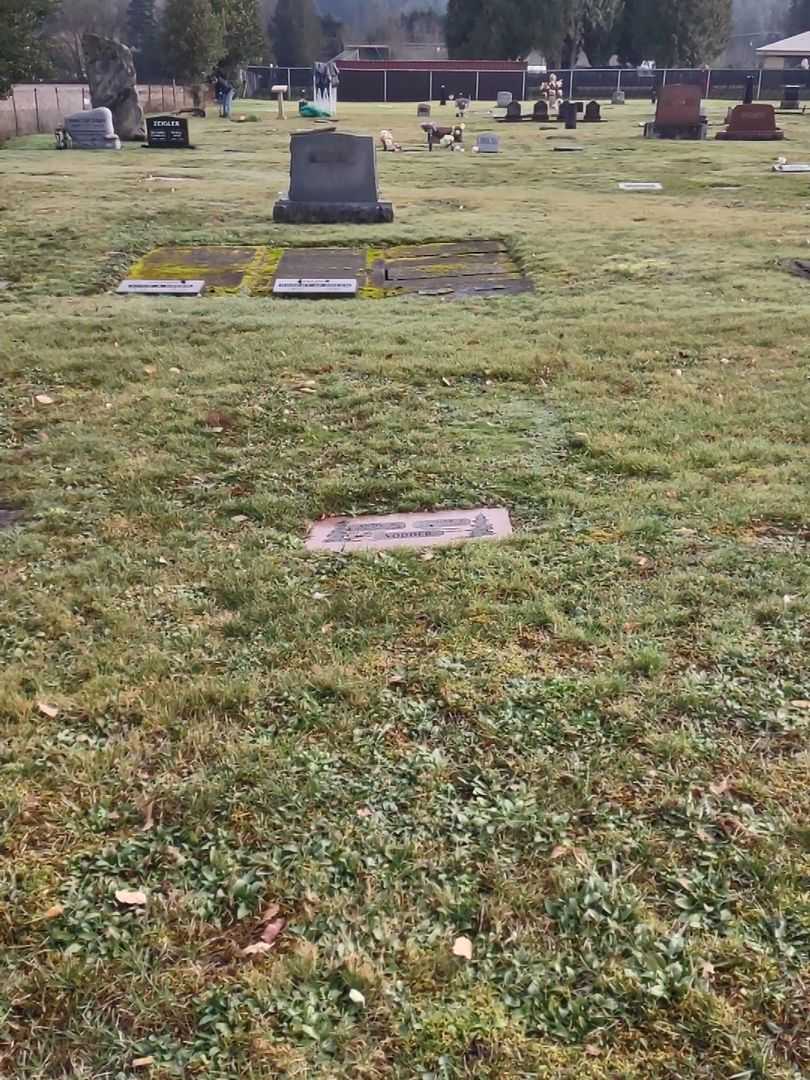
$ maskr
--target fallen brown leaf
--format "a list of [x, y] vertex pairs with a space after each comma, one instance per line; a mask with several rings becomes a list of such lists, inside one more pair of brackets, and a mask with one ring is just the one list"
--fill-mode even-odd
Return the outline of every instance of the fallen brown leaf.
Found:
[[154, 1064], [155, 1060], [151, 1055], [146, 1057], [136, 1058], [131, 1063], [131, 1067], [135, 1069], [147, 1068]]
[[62, 915], [65, 910], [63, 904], [55, 904], [48, 909], [45, 913], [45, 918], [50, 919], [57, 918]]
[[271, 951], [273, 947], [271, 944], [261, 941], [260, 941], [247, 946], [242, 951], [242, 955], [247, 956], [262, 955]]
[[207, 427], [217, 430], [226, 430], [234, 427], [235, 421], [233, 417], [226, 413], [220, 410], [210, 410], [206, 417], [205, 423]]
[[54, 403], [54, 399], [50, 396], [46, 394], [37, 394], [34, 399], [37, 404], [44, 405], [50, 405]]
[[453, 955], [468, 960], [472, 960], [473, 952], [473, 944], [469, 938], [463, 936], [455, 939], [452, 950]]
[[720, 796], [727, 793], [730, 787], [730, 782], [728, 777], [721, 781], [721, 782], [710, 784], [709, 789], [711, 793], [716, 796]]
[[269, 945], [273, 945], [278, 937], [285, 928], [287, 924], [287, 920], [282, 917], [274, 919], [266, 925], [261, 935], [261, 941]]
[[280, 906], [275, 903], [269, 905], [263, 912], [261, 916], [261, 922], [265, 924], [270, 922], [276, 918], [280, 911]]
[[52, 719], [57, 717], [59, 713], [58, 707], [42, 701], [37, 701], [37, 707], [40, 713]]
[[118, 902], [126, 906], [131, 906], [138, 907], [146, 905], [147, 901], [147, 896], [143, 891], [139, 890], [132, 891], [128, 890], [119, 890], [115, 892], [115, 897]]
[[144, 373], [151, 376], [157, 373], [157, 367], [153, 365], [146, 365], [143, 369]]
[[804, 700], [798, 699], [800, 700], [792, 700], [790, 703], [793, 708], [804, 710], [810, 710], [810, 701]]

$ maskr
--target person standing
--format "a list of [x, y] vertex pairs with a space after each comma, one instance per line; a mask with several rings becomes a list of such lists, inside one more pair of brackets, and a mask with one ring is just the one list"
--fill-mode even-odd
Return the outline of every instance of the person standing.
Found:
[[220, 116], [224, 118], [229, 118], [231, 113], [231, 109], [234, 96], [234, 88], [231, 82], [221, 73], [217, 73], [215, 80], [215, 91], [217, 99], [220, 104]]

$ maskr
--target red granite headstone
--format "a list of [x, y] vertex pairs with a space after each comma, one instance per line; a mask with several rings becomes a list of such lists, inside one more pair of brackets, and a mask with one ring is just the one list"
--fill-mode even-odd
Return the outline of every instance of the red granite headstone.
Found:
[[718, 133], [716, 137], [721, 140], [740, 140], [757, 141], [778, 140], [784, 138], [784, 132], [776, 127], [774, 106], [765, 103], [739, 104], [730, 113], [727, 121], [728, 127], [726, 131]]
[[655, 122], [656, 127], [675, 127], [695, 125], [700, 124], [700, 108], [702, 96], [701, 88], [697, 86], [688, 84], [670, 84], [661, 88], [657, 104]]

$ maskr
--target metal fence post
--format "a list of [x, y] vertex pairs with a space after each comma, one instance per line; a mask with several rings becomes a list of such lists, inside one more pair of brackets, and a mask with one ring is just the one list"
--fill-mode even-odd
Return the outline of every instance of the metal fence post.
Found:
[[475, 97], [476, 101], [480, 100], [480, 71], [476, 70], [475, 75], [476, 75], [475, 92]]
[[711, 76], [712, 74], [711, 69], [708, 69], [706, 74], [705, 93], [705, 98], [709, 99], [710, 95], [711, 83]]
[[384, 69], [383, 73], [384, 77], [383, 84], [383, 99], [386, 104], [388, 100], [387, 93], [387, 69]]
[[59, 89], [57, 85], [54, 89], [56, 105], [57, 113], [61, 112], [59, 96]]
[[433, 73], [432, 69], [429, 73], [429, 101], [432, 102], [433, 100]]
[[38, 134], [40, 131], [40, 119], [37, 88], [34, 87], [33, 95], [34, 95], [35, 114], [36, 120], [36, 130]]
[[14, 116], [15, 128], [15, 135], [19, 135], [19, 127], [17, 110], [16, 105], [16, 101], [13, 86], [12, 88], [11, 95], [12, 107]]
[[763, 77], [763, 70], [760, 68], [758, 80], [757, 95], [757, 101], [761, 98], [762, 85]]
[[574, 93], [574, 70], [573, 67], [570, 71], [569, 96], [569, 100], [573, 99]]
[[618, 92], [621, 88], [621, 78], [622, 68], [618, 66], [617, 72], [618, 70], [617, 79], [617, 86], [616, 88]]
[[522, 91], [522, 100], [526, 100], [527, 88], [527, 72], [524, 68], [523, 74]]
[[662, 86], [665, 86], [667, 82], [667, 71], [666, 67], [663, 71]]

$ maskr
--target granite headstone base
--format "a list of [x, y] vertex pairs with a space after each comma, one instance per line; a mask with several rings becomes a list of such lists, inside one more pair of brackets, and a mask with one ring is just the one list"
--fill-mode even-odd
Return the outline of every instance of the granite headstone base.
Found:
[[708, 123], [704, 121], [694, 124], [681, 124], [665, 125], [650, 121], [644, 124], [644, 138], [683, 140], [702, 140], [707, 138], [708, 130]]
[[274, 222], [288, 224], [366, 224], [391, 223], [394, 219], [394, 212], [392, 203], [385, 201], [366, 203], [344, 202], [300, 202], [287, 199], [279, 199], [274, 206], [273, 215]]

